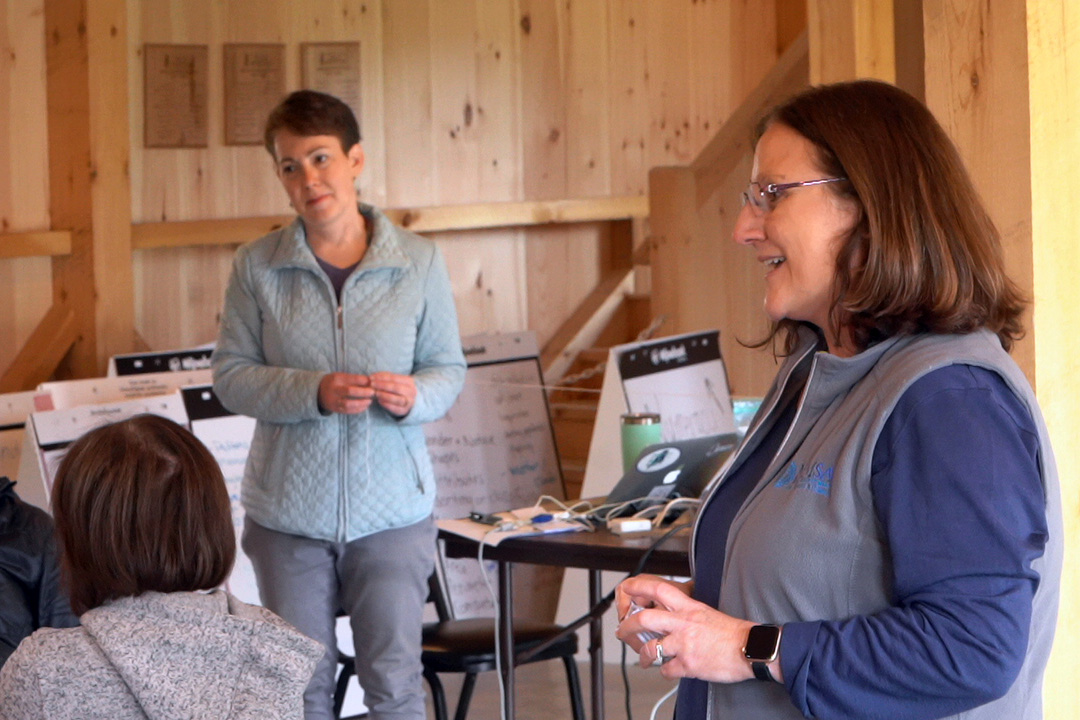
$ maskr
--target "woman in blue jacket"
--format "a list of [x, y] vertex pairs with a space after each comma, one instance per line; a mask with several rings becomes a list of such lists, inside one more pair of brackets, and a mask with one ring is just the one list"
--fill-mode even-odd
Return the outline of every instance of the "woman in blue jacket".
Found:
[[356, 672], [372, 719], [425, 717], [420, 657], [422, 610], [434, 561], [434, 477], [421, 425], [445, 414], [463, 386], [465, 367], [450, 284], [444, 261], [433, 243], [395, 226], [377, 209], [359, 203], [355, 182], [365, 163], [357, 123], [349, 107], [331, 95], [297, 90], [269, 115], [264, 138], [278, 177], [299, 217], [291, 224], [239, 249], [234, 262], [213, 361], [215, 390], [225, 407], [258, 420], [242, 487], [245, 524], [242, 546], [253, 562], [262, 603], [328, 648], [305, 697], [307, 719], [331, 717], [336, 660], [335, 615], [341, 609], [350, 617], [356, 651]]
[[[812, 88], [775, 109], [760, 125], [751, 178], [735, 228], [734, 239], [754, 252], [765, 270], [765, 309], [785, 360], [741, 446], [707, 491], [693, 530], [693, 582], [678, 585], [650, 575], [626, 580], [618, 592], [621, 637], [667, 677], [681, 678], [675, 718], [941, 718], [1037, 720], [1042, 717], [1041, 686], [1056, 621], [1063, 545], [1059, 489], [1050, 443], [1033, 391], [1007, 351], [1021, 335], [1022, 297], [1005, 273], [998, 233], [979, 199], [953, 145], [924, 105], [884, 82], [862, 81]], [[636, 636], [645, 629], [659, 635], [644, 642]]]

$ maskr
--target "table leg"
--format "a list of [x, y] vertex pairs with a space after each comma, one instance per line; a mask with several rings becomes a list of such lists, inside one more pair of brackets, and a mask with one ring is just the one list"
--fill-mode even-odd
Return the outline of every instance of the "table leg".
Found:
[[[604, 720], [604, 666], [603, 643], [603, 616], [596, 616], [590, 622], [590, 642], [589, 647], [590, 665], [591, 703], [593, 720]], [[602, 590], [601, 586], [602, 572], [598, 570], [589, 570], [589, 607], [594, 607], [602, 600]]]
[[513, 609], [512, 564], [501, 560], [498, 564], [498, 591], [499, 597], [498, 620], [498, 631], [499, 655], [501, 659], [500, 673], [503, 686], [503, 719], [508, 720], [515, 720], [515, 689], [514, 684], [515, 670], [514, 666]]

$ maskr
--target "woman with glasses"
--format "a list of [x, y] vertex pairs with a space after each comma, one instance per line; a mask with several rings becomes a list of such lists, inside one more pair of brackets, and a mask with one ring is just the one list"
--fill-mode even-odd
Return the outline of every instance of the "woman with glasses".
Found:
[[765, 271], [765, 309], [773, 328], [761, 345], [776, 341], [783, 364], [741, 446], [705, 495], [692, 537], [693, 580], [685, 585], [646, 575], [622, 582], [618, 594], [620, 637], [666, 677], [681, 678], [675, 718], [1041, 718], [1041, 684], [1056, 621], [1062, 553], [1062, 523], [1057, 476], [1048, 437], [1032, 388], [1007, 352], [1022, 334], [1023, 299], [1004, 271], [1000, 239], [951, 142], [926, 108], [909, 95], [882, 82], [862, 81], [812, 88], [772, 111], [760, 124], [751, 176], [733, 238], [753, 252]]

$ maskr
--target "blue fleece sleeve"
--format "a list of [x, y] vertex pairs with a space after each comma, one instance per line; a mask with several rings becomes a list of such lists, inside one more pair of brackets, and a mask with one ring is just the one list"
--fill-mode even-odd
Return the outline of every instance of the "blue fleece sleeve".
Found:
[[807, 717], [934, 718], [961, 712], [1003, 696], [1016, 677], [1026, 654], [1033, 596], [1039, 580], [1031, 562], [1043, 554], [1047, 536], [1044, 495], [1038, 464], [1039, 444], [1035, 424], [1023, 404], [995, 373], [970, 366], [953, 366], [932, 372], [909, 387], [886, 424], [874, 452], [872, 486], [877, 517], [892, 553], [893, 605], [879, 613], [836, 621], [786, 624], [781, 650], [785, 682], [795, 704]]

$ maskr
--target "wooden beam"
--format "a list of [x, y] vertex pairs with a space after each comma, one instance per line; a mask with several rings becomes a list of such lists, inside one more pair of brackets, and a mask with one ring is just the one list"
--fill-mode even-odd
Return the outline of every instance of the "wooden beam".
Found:
[[28, 391], [34, 389], [37, 385], [50, 379], [65, 356], [78, 339], [78, 327], [75, 313], [66, 305], [54, 304], [47, 312], [10, 365], [0, 378], [0, 393]]
[[894, 0], [895, 59], [895, 84], [920, 100], [925, 100], [925, 57], [923, 19], [923, 0]]
[[828, 83], [863, 78], [875, 78], [893, 83], [896, 79], [893, 0], [808, 0], [807, 24], [810, 40], [810, 77], [813, 84]]
[[4, 233], [0, 234], [0, 259], [51, 256], [62, 256], [71, 254], [72, 241], [71, 233], [67, 231], [42, 231], [38, 232]]
[[768, 74], [724, 124], [713, 138], [702, 150], [690, 166], [695, 180], [696, 203], [699, 207], [721, 186], [732, 170], [753, 153], [752, 143], [754, 126], [768, 109], [807, 86], [809, 76], [808, 35], [804, 32], [791, 44]]
[[556, 381], [566, 373], [578, 353], [593, 346], [595, 341], [632, 288], [633, 276], [632, 269], [610, 271], [554, 334], [541, 351], [541, 364], [546, 382]]
[[282, 215], [278, 216], [240, 218], [213, 220], [160, 222], [135, 224], [132, 228], [132, 247], [136, 250], [201, 246], [239, 245], [257, 238], [292, 222], [295, 216]]
[[[567, 223], [580, 223], [648, 217], [648, 199], [643, 196], [630, 196], [530, 202], [515, 202], [385, 209], [385, 214], [394, 222], [414, 232], [444, 232]], [[293, 221], [293, 215], [219, 220], [135, 224], [132, 229], [132, 246], [136, 249], [206, 245], [242, 244]]]
[[776, 0], [777, 55], [781, 55], [805, 32], [807, 25], [807, 0]]
[[44, 0], [47, 79], [47, 99], [51, 226], [71, 230], [71, 254], [53, 258], [54, 301], [74, 311], [78, 337], [61, 373], [85, 378], [101, 373], [109, 356], [130, 349], [134, 327], [133, 276], [130, 253], [131, 201], [128, 167], [129, 159], [126, 0]]

